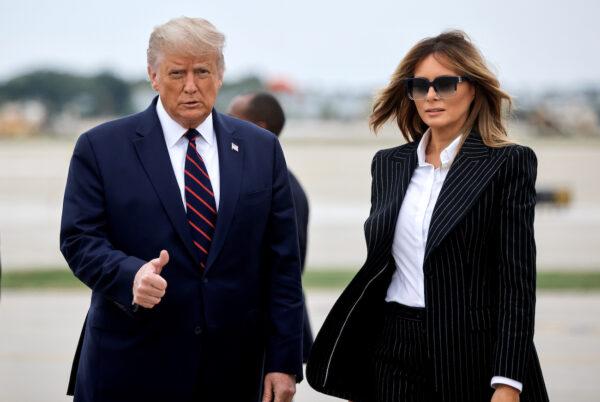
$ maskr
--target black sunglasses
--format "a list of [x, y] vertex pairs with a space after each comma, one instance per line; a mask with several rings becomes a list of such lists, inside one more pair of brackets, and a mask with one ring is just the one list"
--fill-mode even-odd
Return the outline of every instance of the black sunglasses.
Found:
[[416, 77], [405, 79], [406, 85], [406, 89], [408, 97], [413, 100], [424, 100], [427, 96], [430, 87], [433, 87], [439, 98], [444, 99], [451, 97], [455, 94], [459, 83], [471, 80], [466, 76], [440, 76], [431, 81], [426, 78]]

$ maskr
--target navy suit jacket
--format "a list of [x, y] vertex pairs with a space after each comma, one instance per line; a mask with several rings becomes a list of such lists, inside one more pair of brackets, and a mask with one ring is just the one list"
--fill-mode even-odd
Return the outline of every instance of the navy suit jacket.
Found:
[[[72, 157], [65, 193], [60, 236], [61, 250], [74, 274], [92, 290], [91, 302], [73, 367], [71, 391], [75, 391], [75, 401], [191, 400], [254, 401], [260, 396], [263, 374], [270, 372], [286, 372], [302, 380], [302, 330], [303, 302], [300, 278], [300, 262], [294, 210], [285, 160], [276, 136], [247, 122], [212, 112], [219, 153], [221, 195], [216, 228], [205, 271], [201, 273], [187, 224], [186, 215], [157, 114], [155, 99], [148, 109], [138, 114], [101, 125], [80, 136]], [[158, 256], [161, 249], [169, 250], [170, 261], [161, 274], [168, 283], [165, 297], [154, 309], [132, 308], [132, 285], [135, 274], [144, 263]]]

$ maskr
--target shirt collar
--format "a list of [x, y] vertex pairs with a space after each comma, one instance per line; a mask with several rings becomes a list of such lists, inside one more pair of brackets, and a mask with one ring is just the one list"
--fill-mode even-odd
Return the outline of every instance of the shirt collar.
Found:
[[[463, 135], [459, 135], [441, 152], [440, 157], [442, 167], [446, 167], [448, 165], [452, 163], [458, 152], [459, 146]], [[425, 166], [429, 164], [426, 161], [426, 148], [429, 143], [431, 135], [431, 131], [432, 130], [428, 129], [423, 135], [420, 141], [417, 149], [417, 153], [419, 166]]]
[[[183, 136], [188, 130], [187, 128], [183, 127], [170, 116], [165, 109], [159, 96], [156, 108], [157, 114], [162, 127], [166, 143], [168, 148], [172, 148]], [[201, 137], [211, 146], [215, 140], [215, 135], [214, 131], [212, 113], [207, 116], [207, 117], [200, 125], [195, 128], [199, 133]]]

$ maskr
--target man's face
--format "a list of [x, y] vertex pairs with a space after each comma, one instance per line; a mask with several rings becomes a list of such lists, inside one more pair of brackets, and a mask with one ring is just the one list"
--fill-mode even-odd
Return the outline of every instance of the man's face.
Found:
[[211, 112], [222, 83], [222, 78], [217, 66], [217, 55], [213, 53], [199, 56], [191, 56], [166, 53], [159, 57], [156, 71], [152, 66], [148, 66], [148, 73], [153, 88], [159, 93], [162, 103], [168, 114], [184, 128], [194, 128], [204, 121]]

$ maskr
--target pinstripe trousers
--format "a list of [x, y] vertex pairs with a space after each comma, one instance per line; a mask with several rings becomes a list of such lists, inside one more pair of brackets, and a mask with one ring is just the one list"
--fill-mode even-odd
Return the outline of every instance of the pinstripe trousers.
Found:
[[372, 396], [370, 402], [425, 402], [434, 401], [432, 374], [433, 370], [432, 364], [427, 354], [425, 334], [425, 309], [407, 306], [393, 302], [386, 302], [384, 309], [384, 323], [380, 334], [373, 347], [371, 355], [371, 365], [370, 369], [372, 389]]

